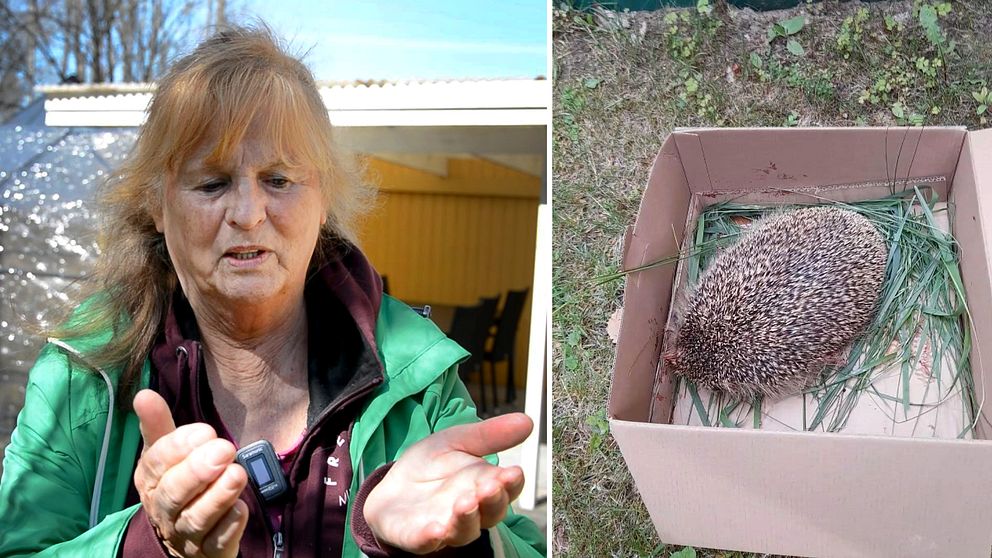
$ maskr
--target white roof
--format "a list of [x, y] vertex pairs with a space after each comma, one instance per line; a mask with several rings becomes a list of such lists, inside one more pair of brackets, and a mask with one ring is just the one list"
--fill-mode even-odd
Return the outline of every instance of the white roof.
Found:
[[[416, 126], [547, 126], [550, 122], [551, 84], [546, 79], [506, 79], [500, 80], [427, 81], [357, 83], [328, 83], [320, 85], [320, 92], [334, 125], [341, 127]], [[41, 86], [36, 89], [45, 95], [46, 124], [50, 126], [140, 126], [156, 85], [145, 83], [123, 84], [80, 84]]]

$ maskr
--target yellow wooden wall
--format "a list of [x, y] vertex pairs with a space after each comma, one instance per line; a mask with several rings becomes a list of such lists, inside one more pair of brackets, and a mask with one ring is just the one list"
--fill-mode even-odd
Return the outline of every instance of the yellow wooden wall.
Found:
[[[371, 177], [379, 185], [380, 191], [376, 207], [358, 230], [362, 247], [380, 273], [388, 276], [391, 294], [404, 301], [449, 305], [472, 305], [481, 297], [505, 296], [506, 291], [528, 288], [528, 295], [517, 336], [515, 368], [519, 397], [525, 380], [536, 234], [536, 221], [541, 183], [537, 177], [480, 159], [449, 159], [447, 176], [441, 176], [372, 158], [369, 162]], [[505, 378], [505, 368], [500, 364], [497, 378]]]

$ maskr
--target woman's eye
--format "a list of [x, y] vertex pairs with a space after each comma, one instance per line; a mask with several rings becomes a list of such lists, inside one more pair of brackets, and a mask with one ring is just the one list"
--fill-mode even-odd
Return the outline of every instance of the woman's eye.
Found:
[[290, 185], [290, 180], [284, 177], [278, 176], [273, 176], [268, 178], [268, 182], [274, 187], [279, 188], [284, 188]]
[[201, 184], [198, 188], [199, 190], [207, 193], [211, 193], [219, 191], [227, 185], [227, 181], [223, 180], [212, 180]]

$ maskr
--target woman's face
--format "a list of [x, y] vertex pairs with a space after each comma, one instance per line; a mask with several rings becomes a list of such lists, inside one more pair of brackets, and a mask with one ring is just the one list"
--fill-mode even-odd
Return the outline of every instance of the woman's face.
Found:
[[262, 305], [288, 305], [302, 299], [307, 270], [321, 227], [326, 218], [316, 172], [311, 168], [290, 168], [277, 158], [276, 151], [253, 125], [233, 154], [232, 160], [215, 167], [204, 162], [214, 147], [213, 142], [206, 142], [176, 175], [167, 179], [160, 214], [154, 217], [157, 230], [164, 234], [169, 254], [185, 293], [192, 303], [214, 303], [238, 305], [227, 309], [235, 311]]

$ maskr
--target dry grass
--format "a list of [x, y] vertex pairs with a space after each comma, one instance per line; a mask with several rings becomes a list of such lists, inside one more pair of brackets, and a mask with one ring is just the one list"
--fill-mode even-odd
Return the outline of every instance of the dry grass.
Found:
[[[897, 101], [910, 112], [925, 113], [925, 125], [963, 125], [983, 128], [970, 92], [992, 83], [992, 48], [987, 40], [992, 18], [983, 0], [960, 0], [940, 23], [948, 38], [957, 41], [956, 54], [947, 58], [947, 76], [939, 75], [933, 88], [913, 84], [898, 89], [886, 101], [858, 103], [859, 95], [877, 82], [881, 56], [901, 56], [888, 66], [906, 76], [914, 75], [910, 60], [933, 53], [912, 16], [912, 2], [820, 3], [786, 11], [762, 13], [718, 7], [709, 17], [721, 25], [712, 31], [712, 22], [679, 23], [678, 38], [692, 37], [692, 32], [703, 28], [691, 57], [673, 56], [666, 12], [588, 15], [568, 10], [554, 11], [553, 275], [554, 302], [553, 363], [553, 543], [555, 556], [667, 556], [680, 549], [660, 542], [616, 446], [605, 429], [605, 411], [614, 347], [604, 330], [609, 316], [621, 305], [622, 283], [595, 286], [594, 278], [617, 270], [622, 231], [633, 222], [650, 166], [668, 132], [677, 127], [722, 125], [743, 126], [899, 124], [891, 106]], [[804, 45], [806, 57], [791, 56], [781, 38], [768, 47], [764, 41], [769, 25], [802, 12], [807, 15], [806, 25], [795, 37]], [[845, 19], [864, 6], [870, 14], [858, 46], [845, 61], [835, 42]], [[886, 33], [884, 15], [904, 24], [904, 34]], [[726, 551], [700, 550], [700, 556], [744, 556]], [[751, 52], [762, 58], [761, 70], [751, 63]], [[691, 95], [686, 85], [689, 77], [699, 86]]]

